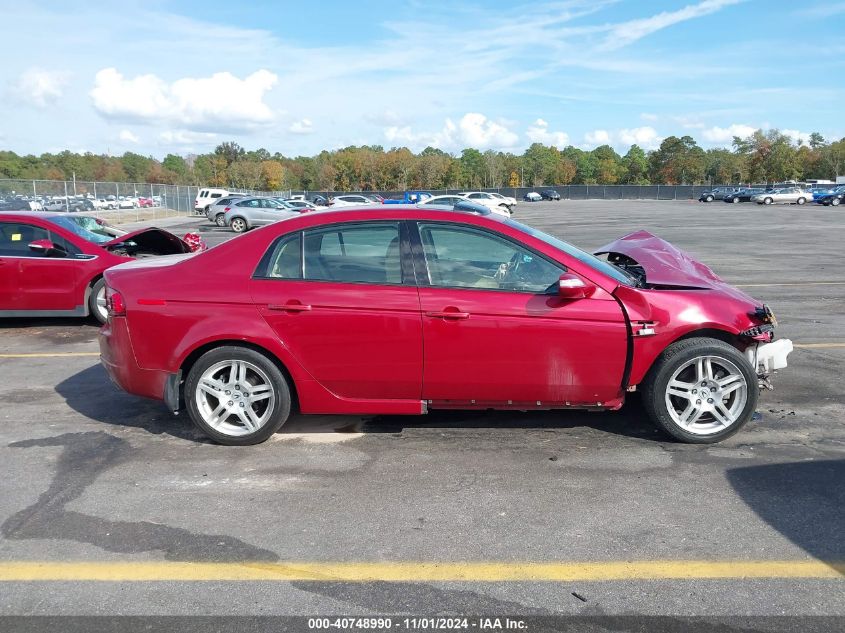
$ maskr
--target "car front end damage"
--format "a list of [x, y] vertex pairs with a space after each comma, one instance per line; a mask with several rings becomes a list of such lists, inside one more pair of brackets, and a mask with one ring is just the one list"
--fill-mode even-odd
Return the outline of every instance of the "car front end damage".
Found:
[[[646, 231], [636, 231], [604, 246], [594, 253], [623, 269], [637, 280], [634, 288], [619, 287], [614, 294], [622, 301], [631, 320], [634, 339], [640, 339], [639, 351], [647, 358], [639, 367], [649, 366], [652, 357], [678, 337], [694, 336], [698, 330], [717, 330], [730, 337], [732, 344], [744, 354], [757, 376], [760, 388], [773, 389], [770, 379], [774, 372], [787, 366], [787, 358], [794, 348], [791, 340], [773, 338], [777, 320], [769, 307], [724, 281], [707, 266], [673, 245]], [[643, 371], [637, 372], [636, 347], [632, 385], [643, 377]], [[651, 340], [646, 346], [642, 340], [644, 336]]]
[[760, 388], [771, 390], [774, 388], [770, 381], [770, 377], [775, 371], [787, 367], [787, 356], [795, 349], [791, 339], [782, 339], [774, 340], [774, 331], [777, 321], [769, 307], [764, 304], [749, 315], [760, 323], [739, 333], [740, 338], [746, 340], [748, 344], [744, 351], [749, 362], [757, 374]]

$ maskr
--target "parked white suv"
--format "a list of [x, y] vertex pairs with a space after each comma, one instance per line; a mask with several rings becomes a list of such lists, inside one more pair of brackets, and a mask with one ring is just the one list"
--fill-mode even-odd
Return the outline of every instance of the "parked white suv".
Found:
[[345, 195], [334, 196], [331, 200], [331, 206], [334, 207], [355, 206], [364, 205], [374, 205], [373, 201], [362, 195], [352, 194]]
[[195, 200], [195, 211], [199, 214], [204, 214], [208, 206], [214, 203], [219, 199], [230, 194], [228, 190], [216, 188], [201, 188]]

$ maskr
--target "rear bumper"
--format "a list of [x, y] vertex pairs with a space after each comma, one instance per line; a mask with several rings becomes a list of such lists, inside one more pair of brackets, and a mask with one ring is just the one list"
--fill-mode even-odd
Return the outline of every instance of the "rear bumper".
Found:
[[170, 374], [164, 371], [143, 369], [138, 366], [132, 347], [125, 317], [110, 317], [108, 322], [101, 329], [99, 333], [100, 359], [111, 380], [119, 387], [129, 393], [158, 400], [165, 400], [165, 388]]

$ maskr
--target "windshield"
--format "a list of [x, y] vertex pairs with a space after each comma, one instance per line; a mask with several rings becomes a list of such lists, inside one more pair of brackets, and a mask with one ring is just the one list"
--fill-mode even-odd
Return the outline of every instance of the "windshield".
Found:
[[49, 221], [65, 229], [86, 240], [95, 244], [102, 244], [110, 241], [114, 238], [94, 232], [88, 228], [92, 228], [91, 223], [96, 225], [96, 221], [92, 218], [81, 216], [63, 216], [49, 218]]
[[622, 269], [612, 264], [582, 250], [564, 241], [509, 218], [506, 223], [560, 250], [612, 278], [622, 284], [630, 286], [637, 286], [636, 278]]

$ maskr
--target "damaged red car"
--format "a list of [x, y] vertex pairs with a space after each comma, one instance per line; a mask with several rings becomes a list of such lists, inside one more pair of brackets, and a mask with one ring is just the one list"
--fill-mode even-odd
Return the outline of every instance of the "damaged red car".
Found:
[[0, 213], [0, 317], [93, 316], [103, 323], [107, 317], [103, 272], [109, 267], [137, 258], [187, 253], [206, 249], [198, 235], [189, 234], [182, 239], [171, 233], [157, 228], [146, 228], [127, 233], [93, 217], [77, 214], [34, 212], [34, 213]]
[[[757, 405], [759, 383], [785, 364], [792, 346], [788, 340], [773, 341], [775, 319], [767, 306], [725, 283], [708, 268], [649, 232], [632, 233], [600, 250], [600, 258], [525, 225], [464, 202], [449, 210], [394, 206], [304, 214], [246, 234], [195, 257], [127, 263], [105, 271], [109, 317], [100, 334], [101, 361], [114, 381], [130, 393], [163, 400], [174, 413], [185, 408], [196, 425], [216, 442], [234, 445], [254, 444], [269, 439], [295, 409], [304, 414], [423, 414], [432, 409], [619, 409], [630, 391], [641, 391], [646, 410], [657, 425], [679, 440], [696, 443], [716, 442], [737, 432], [751, 417]], [[207, 284], [207, 270], [215, 270], [215, 284]]]

